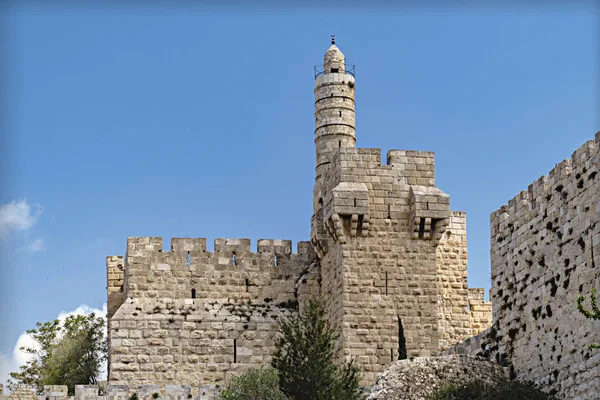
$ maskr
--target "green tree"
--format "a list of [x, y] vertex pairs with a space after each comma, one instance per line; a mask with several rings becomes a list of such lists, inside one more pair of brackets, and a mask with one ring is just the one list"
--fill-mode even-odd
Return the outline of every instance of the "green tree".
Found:
[[407, 359], [406, 339], [405, 338], [402, 322], [402, 321], [399, 315], [398, 318], [398, 360], [402, 360]]
[[67, 385], [70, 396], [74, 394], [75, 384], [96, 384], [101, 371], [101, 364], [107, 359], [107, 341], [104, 334], [105, 319], [92, 313], [88, 315], [70, 315], [62, 323], [58, 320], [43, 323], [37, 322], [36, 328], [25, 331], [33, 338], [35, 344], [31, 347], [21, 347], [22, 351], [32, 355], [31, 359], [20, 367], [20, 371], [10, 373], [10, 377], [8, 384], [9, 389], [14, 390], [18, 384], [27, 384], [37, 386], [39, 394], [43, 389], [43, 385]]
[[[594, 320], [600, 320], [600, 310], [598, 306], [597, 301], [596, 290], [592, 289], [590, 297], [591, 311], [585, 308], [583, 304], [585, 300], [585, 296], [581, 295], [577, 298], [577, 304], [579, 312], [583, 314], [586, 318]], [[589, 349], [600, 349], [600, 344], [593, 343], [589, 345]]]
[[277, 373], [274, 369], [261, 367], [260, 369], [253, 368], [238, 376], [234, 377], [228, 387], [219, 393], [220, 400], [286, 400], [288, 399], [279, 388], [279, 378]]
[[339, 338], [339, 334], [326, 317], [325, 307], [315, 299], [310, 299], [305, 303], [301, 312], [280, 322], [280, 331], [281, 335], [276, 342], [276, 350], [271, 364], [279, 372], [279, 385], [282, 391], [290, 398], [296, 400], [353, 400], [362, 398], [358, 380], [358, 369], [352, 359], [350, 362], [336, 363], [339, 348], [336, 344]]

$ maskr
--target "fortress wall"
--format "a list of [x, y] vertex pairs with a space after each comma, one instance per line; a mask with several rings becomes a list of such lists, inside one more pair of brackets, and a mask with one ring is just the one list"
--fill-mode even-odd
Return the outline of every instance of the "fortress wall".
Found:
[[129, 400], [132, 395], [136, 393], [138, 400], [149, 400], [153, 399], [166, 400], [217, 400], [220, 388], [215, 385], [203, 385], [197, 386], [169, 384], [161, 388], [157, 385], [152, 384], [140, 385], [117, 385], [109, 384], [107, 385], [75, 385], [75, 396], [67, 396], [67, 386], [59, 385], [50, 386], [44, 385], [42, 395], [37, 395], [35, 387], [27, 385], [20, 385], [16, 391], [10, 394], [4, 394], [2, 386], [0, 384], [0, 400], [57, 400], [61, 399], [82, 400]]
[[470, 318], [471, 335], [478, 335], [490, 327], [492, 319], [492, 302], [484, 300], [484, 288], [469, 288], [469, 293], [468, 298]]
[[124, 267], [125, 264], [123, 256], [109, 256], [106, 258], [107, 276], [107, 294], [108, 302], [107, 307], [109, 316], [113, 314], [122, 303], [123, 299]]
[[158, 237], [128, 238], [125, 272], [125, 296], [133, 298], [191, 298], [194, 289], [196, 298], [249, 299], [256, 301], [271, 299], [276, 302], [294, 300], [297, 295], [298, 281], [307, 271], [315, 256], [309, 242], [298, 242], [298, 253], [293, 255], [291, 240], [259, 240], [257, 244], [257, 252], [250, 252], [250, 239], [215, 239], [213, 252], [206, 251], [206, 239], [171, 239], [171, 251], [162, 252], [162, 239]]
[[[438, 245], [436, 254], [438, 303], [440, 342], [440, 349], [445, 348], [472, 335], [471, 318], [469, 312], [469, 291], [467, 283], [467, 251], [466, 228], [466, 212], [452, 212], [449, 224]], [[491, 325], [491, 311], [486, 325]]]
[[[600, 241], [600, 185], [599, 166], [600, 131], [594, 141], [589, 141], [574, 152], [571, 158], [560, 163], [546, 176], [542, 177], [491, 215], [491, 240], [493, 327], [454, 348], [449, 352], [470, 353], [480, 352], [489, 345], [491, 357], [506, 365], [512, 364], [513, 376], [541, 383], [564, 398], [595, 399], [600, 391], [600, 351], [587, 348], [590, 343], [600, 343], [600, 322], [587, 319], [577, 311], [577, 299], [580, 294], [588, 295], [593, 288], [600, 289], [599, 269]], [[585, 306], [590, 308], [589, 295]]]
[[132, 385], [155, 384], [162, 390], [171, 383], [184, 384], [226, 384], [231, 376], [249, 367], [269, 363], [274, 349], [279, 319], [295, 312], [294, 304], [286, 302], [278, 303], [274, 301], [256, 303], [251, 300], [201, 299], [164, 299], [137, 298], [127, 299], [111, 319], [109, 381], [113, 385]]
[[[368, 190], [369, 225], [367, 237], [346, 237], [346, 243], [330, 240], [330, 250], [321, 261], [323, 277], [322, 293], [344, 293], [339, 298], [343, 299], [334, 309], [343, 319], [343, 337], [346, 354], [356, 356], [363, 374], [363, 384], [373, 384], [378, 374], [398, 356], [398, 315], [402, 318], [409, 356], [425, 356], [435, 354], [440, 350], [438, 300], [447, 296], [453, 297], [455, 288], [450, 288], [445, 294], [439, 295], [436, 263], [439, 256], [432, 240], [414, 240], [411, 216], [411, 184], [432, 185], [434, 177], [433, 153], [395, 151], [394, 165], [381, 165], [381, 149], [367, 149], [341, 148], [334, 154], [323, 192], [327, 194], [324, 200], [326, 213], [333, 199], [333, 189], [342, 182], [364, 183]], [[466, 273], [466, 260], [456, 261], [448, 255], [448, 266], [453, 265], [462, 279]], [[464, 305], [460, 311], [464, 314], [462, 324], [469, 325], [469, 317], [466, 306], [467, 298], [466, 286], [461, 284], [458, 290], [463, 292]], [[461, 252], [466, 245], [459, 241], [448, 241], [444, 244], [448, 252]], [[469, 331], [466, 327], [463, 336], [450, 336], [456, 341], [464, 338]]]

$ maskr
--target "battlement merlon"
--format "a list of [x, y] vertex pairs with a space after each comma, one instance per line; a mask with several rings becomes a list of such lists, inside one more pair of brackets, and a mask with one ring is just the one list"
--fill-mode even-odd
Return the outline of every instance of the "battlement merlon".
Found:
[[[231, 256], [235, 251], [235, 255], [254, 254], [251, 250], [251, 240], [247, 238], [234, 239], [230, 238], [216, 238], [214, 241], [214, 251], [206, 251], [206, 238], [171, 238], [171, 251], [178, 255], [199, 255], [203, 254], [212, 255], [220, 255]], [[260, 239], [257, 241], [256, 254], [269, 254], [285, 256], [296, 254], [301, 256], [312, 254], [312, 248], [309, 241], [301, 241], [297, 243], [296, 253], [292, 252], [292, 240], [270, 239]], [[140, 256], [145, 253], [163, 252], [162, 249], [163, 246], [161, 237], [129, 237], [127, 241], [127, 254]]]
[[435, 187], [435, 161], [433, 152], [405, 150], [389, 150], [386, 157], [387, 165], [383, 165], [381, 156], [382, 150], [379, 148], [356, 148], [342, 147], [337, 149], [333, 155], [330, 171], [339, 171], [338, 173], [342, 174], [349, 169], [370, 169], [384, 171], [390, 171], [391, 176], [403, 178], [406, 184], [411, 185], [417, 185]]
[[[492, 238], [506, 230], [509, 223], [518, 219], [531, 208], [545, 209], [552, 200], [557, 196], [565, 197], [575, 189], [573, 186], [579, 184], [578, 180], [588, 181], [594, 178], [598, 172], [594, 166], [598, 164], [597, 156], [600, 150], [600, 131], [595, 134], [595, 139], [588, 141], [574, 151], [571, 157], [555, 165], [548, 174], [542, 176], [530, 184], [527, 191], [522, 191], [504, 205], [490, 214], [490, 226]], [[565, 180], [571, 176], [574, 171], [580, 178], [575, 177], [569, 184], [565, 184]]]

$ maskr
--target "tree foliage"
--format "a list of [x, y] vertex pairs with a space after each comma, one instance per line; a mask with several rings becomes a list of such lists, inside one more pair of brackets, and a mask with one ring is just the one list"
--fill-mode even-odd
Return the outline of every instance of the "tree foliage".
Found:
[[277, 373], [274, 369], [261, 367], [260, 369], [253, 368], [240, 375], [234, 377], [228, 387], [219, 393], [220, 400], [286, 400], [288, 399], [279, 388], [279, 378]]
[[405, 338], [404, 331], [401, 318], [398, 315], [398, 360], [402, 360], [407, 359], [406, 339]]
[[543, 392], [536, 384], [526, 381], [511, 381], [505, 380], [495, 384], [491, 384], [478, 380], [474, 380], [467, 383], [461, 384], [449, 384], [427, 397], [427, 400], [554, 400], [554, 397]]
[[279, 371], [279, 387], [290, 398], [296, 400], [353, 400], [362, 398], [358, 378], [358, 370], [353, 360], [337, 364], [339, 349], [337, 345], [339, 334], [334, 326], [327, 320], [325, 307], [315, 299], [308, 299], [300, 313], [280, 322], [280, 337], [276, 342], [276, 349], [271, 365]]
[[[590, 295], [591, 311], [585, 308], [583, 304], [585, 300], [585, 296], [580, 295], [577, 300], [577, 304], [579, 312], [583, 314], [586, 318], [594, 320], [600, 320], [600, 310], [598, 306], [597, 301], [596, 290], [593, 288]], [[600, 344], [593, 343], [589, 345], [589, 349], [600, 349]]]
[[15, 390], [18, 384], [36, 385], [40, 394], [44, 385], [66, 385], [70, 395], [74, 394], [75, 384], [96, 384], [101, 371], [101, 366], [107, 357], [107, 341], [104, 334], [105, 319], [92, 313], [88, 315], [69, 315], [61, 325], [60, 319], [43, 323], [37, 322], [36, 328], [25, 331], [30, 335], [34, 342], [33, 347], [20, 347], [22, 351], [31, 355], [30, 359], [20, 367], [20, 371], [10, 373], [10, 377], [8, 384], [10, 390]]

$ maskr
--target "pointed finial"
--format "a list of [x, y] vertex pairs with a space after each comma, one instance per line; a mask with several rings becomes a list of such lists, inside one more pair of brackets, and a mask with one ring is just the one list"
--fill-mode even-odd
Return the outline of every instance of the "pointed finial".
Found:
[[335, 43], [335, 35], [331, 35], [331, 42], [333, 46]]

